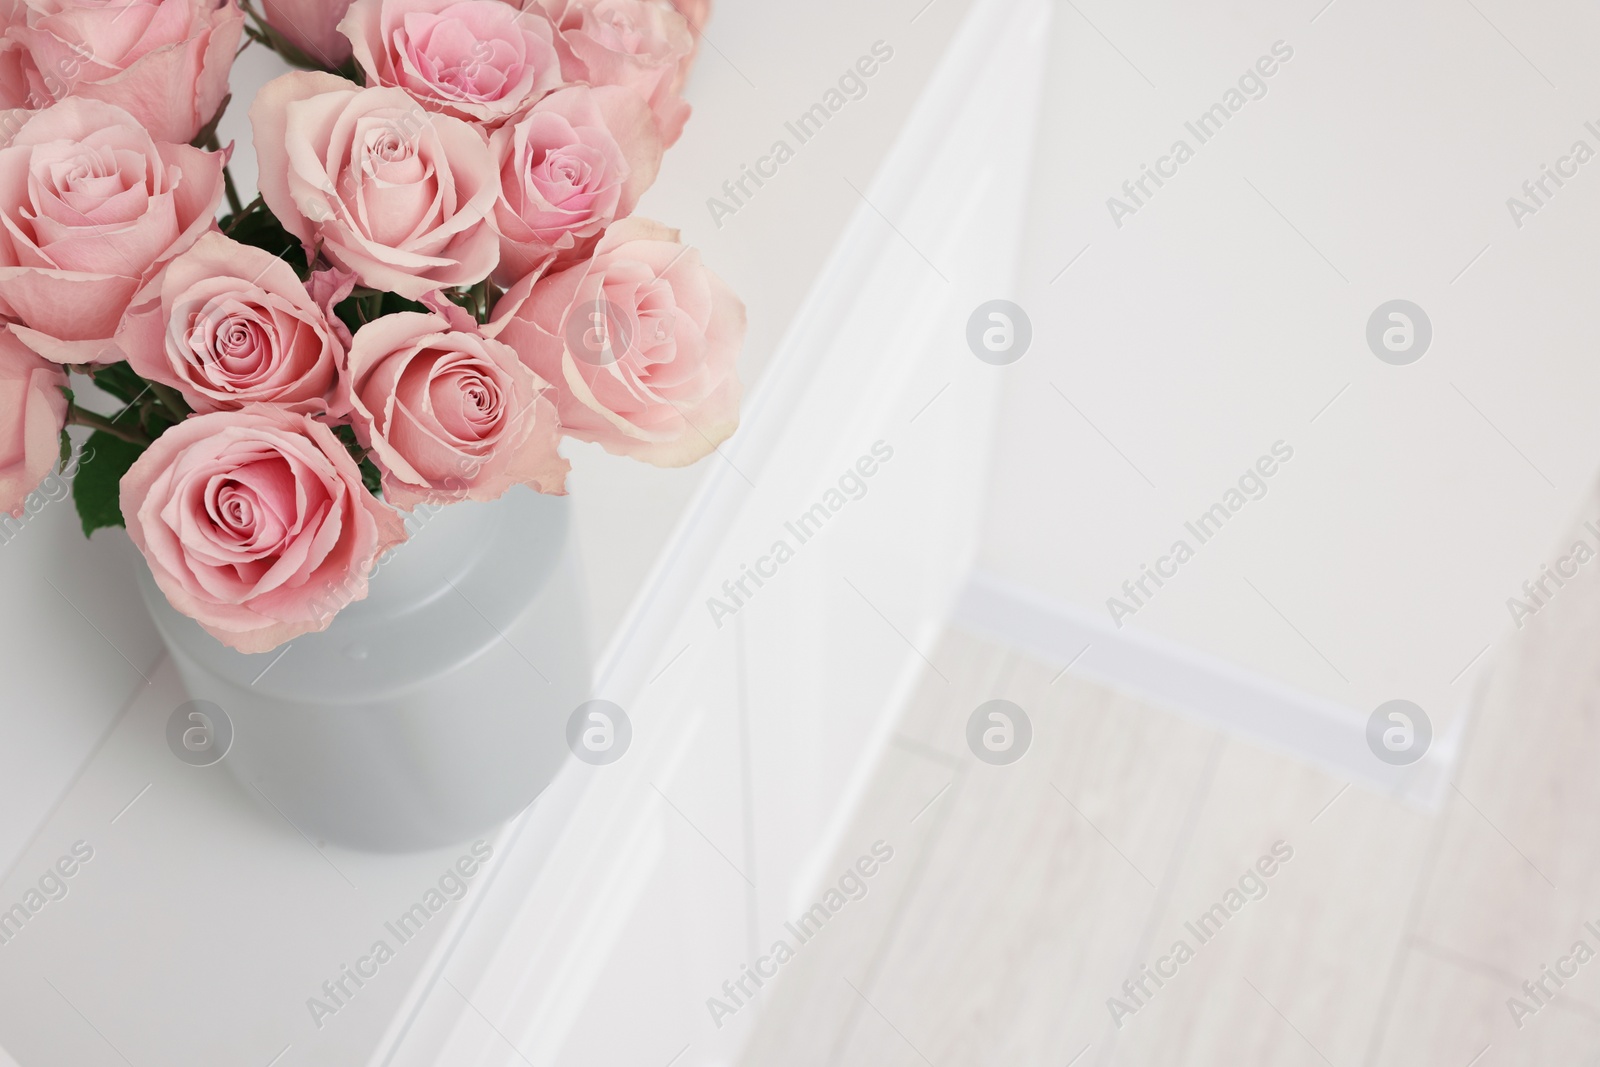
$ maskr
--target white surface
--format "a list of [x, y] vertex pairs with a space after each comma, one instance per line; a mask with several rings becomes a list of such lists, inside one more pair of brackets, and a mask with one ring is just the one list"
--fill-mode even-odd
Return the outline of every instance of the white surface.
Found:
[[1187, 713], [1205, 723], [1319, 767], [1343, 779], [1357, 781], [1423, 807], [1435, 808], [1444, 797], [1458, 758], [1466, 720], [1456, 720], [1447, 735], [1435, 736], [1423, 756], [1411, 766], [1396, 766], [1374, 759], [1366, 738], [1367, 716], [1337, 703], [1311, 695], [1192, 648], [1177, 645], [1132, 626], [1119, 630], [1096, 614], [1084, 612], [982, 572], [972, 574], [953, 613], [952, 622], [974, 633], [1030, 653], [1051, 666], [1058, 680], [1069, 671]]
[[[1498, 2], [1313, 3], [1070, 5], [1057, 20], [1036, 187], [1020, 296], [1036, 327], [1032, 353], [1010, 369], [981, 568], [1109, 623], [1105, 600], [1156, 558], [1276, 440], [1292, 444], [1296, 457], [1127, 626], [1221, 658], [1244, 670], [1364, 714], [1391, 697], [1418, 701], [1443, 733], [1512, 621], [1504, 602], [1558, 554], [1557, 541], [1600, 464], [1600, 364], [1593, 357], [1600, 265], [1591, 242], [1600, 220], [1600, 172], [1592, 162], [1519, 231], [1505, 200], [1580, 137], [1600, 149], [1589, 130], [1600, 81], [1588, 56], [1600, 29], [1593, 9]], [[1294, 57], [1119, 230], [1105, 201], [1188, 132], [1184, 128], [1280, 39]], [[1364, 343], [1367, 316], [1394, 297], [1420, 303], [1435, 327], [1431, 350], [1410, 367], [1382, 364]]]
[[[429, 972], [438, 944], [406, 954], [320, 1032], [310, 1027], [304, 1000], [371, 938], [374, 921], [419, 892], [442, 856], [372, 858], [320, 848], [234, 786], [220, 768], [195, 771], [167, 755], [158, 729], [181, 697], [132, 586], [133, 551], [121, 533], [82, 540], [70, 503], [53, 503], [0, 553], [0, 585], [21, 609], [0, 622], [0, 667], [13, 679], [0, 760], [0, 899], [17, 896], [62, 849], [81, 837], [107, 843], [72, 891], [0, 953], [0, 1042], [27, 1065], [66, 1057], [74, 1064], [268, 1062], [348, 1064], [363, 1060], [386, 1032], [406, 1023], [412, 976]], [[949, 0], [925, 11], [791, 10], [776, 13], [733, 2], [721, 6], [689, 92], [699, 114], [665, 168], [645, 210], [679, 226], [750, 305], [752, 328], [744, 366], [754, 384], [849, 219], [870, 225], [893, 273], [926, 268], [850, 186], [865, 189], [966, 5]], [[688, 471], [649, 471], [591, 449], [573, 448], [573, 490], [599, 645], [616, 629], [697, 484], [726, 461], [713, 458]], [[781, 135], [784, 120], [811, 104], [879, 38], [893, 41], [895, 60], [746, 207], [717, 229], [704, 199]], [[681, 764], [686, 796], [708, 799], [719, 789], [739, 790], [738, 754], [704, 717], [702, 735], [691, 720], [650, 763], [657, 788], [675, 790], [675, 751], [702, 762]], [[639, 864], [661, 849], [672, 882], [697, 895], [711, 859], [689, 847], [702, 840], [650, 792], [650, 838], [617, 840]], [[583, 790], [548, 796], [548, 819], [525, 830], [553, 846], [568, 829], [561, 804], [577, 805]], [[711, 897], [644, 897], [663, 910], [633, 920], [668, 929]], [[681, 932], [698, 968], [723, 946], [715, 925]], [[581, 968], [609, 937], [629, 937], [614, 924], [571, 943]], [[912, 414], [927, 398], [904, 393], [920, 376], [899, 380], [891, 394], [856, 398], [870, 407], [891, 396]], [[663, 977], [637, 974], [640, 1003], [648, 1003]], [[879, 629], [874, 634], [899, 664], [908, 651]], [[726, 829], [713, 802], [705, 832], [720, 838]], [[684, 678], [733, 680], [733, 673], [691, 674], [692, 657], [682, 664]], [[824, 432], [831, 409], [826, 394], [812, 394]], [[475, 889], [448, 920], [460, 923], [482, 892]], [[865, 308], [876, 329], [891, 329], [896, 318]], [[857, 442], [840, 440], [827, 461], [859, 451]], [[427, 932], [447, 943], [456, 933], [441, 924]], [[917, 238], [938, 255], [944, 234]], [[880, 623], [856, 605], [856, 626]], [[725, 696], [691, 688], [696, 700], [714, 702]], [[979, 471], [970, 458], [965, 480], [976, 486]], [[584, 905], [582, 880], [566, 884]], [[731, 903], [746, 904], [737, 880]], [[981, 424], [961, 427], [982, 440]]]
[[[846, 4], [776, 11], [733, 0], [720, 4], [687, 93], [697, 112], [641, 209], [680, 228], [748, 304], [751, 328], [741, 368], [752, 387], [859, 199], [844, 179], [864, 188], [965, 6], [960, 2], [939, 2], [910, 24], [911, 11], [860, 11]], [[0, 776], [0, 872], [8, 870], [116, 713], [145, 682], [160, 649], [131, 581], [136, 554], [120, 533], [104, 532], [85, 543], [69, 501], [49, 503], [10, 543], [0, 544], [0, 591], [21, 608], [0, 617], [0, 670], [8, 679]], [[605, 455], [600, 449], [567, 442], [578, 526], [591, 598], [593, 647], [603, 647], [644, 579], [693, 490], [716, 457], [691, 468], [664, 471]], [[868, 95], [839, 116], [749, 205], [717, 229], [704, 201], [782, 134], [784, 121], [820, 96], [844, 68], [880, 38], [894, 41], [897, 57], [873, 79]], [[222, 126], [248, 168], [247, 78], [262, 82], [279, 68], [271, 57], [247, 50], [236, 86], [238, 100]], [[764, 87], [752, 93], [734, 63]]]
[[[1509, 621], [1504, 602], [1546, 562], [1600, 462], [1600, 368], [1591, 357], [1595, 163], [1518, 230], [1504, 200], [1581, 136], [1597, 78], [1587, 57], [1600, 15], [1428, 2], [1396, 9], [1368, 3], [1141, 8], [1082, 3], [1057, 8], [1040, 154], [1031, 177], [1029, 247], [1014, 287], [979, 273], [1033, 314], [1033, 350], [1009, 369], [975, 365], [960, 336], [973, 294], [927, 297], [927, 273], [981, 263], [967, 221], [1020, 208], [1015, 182], [985, 185], [985, 164], [1013, 156], [1029, 122], [1009, 111], [978, 131], [951, 129], [938, 177], [963, 186], [930, 207], [909, 184], [877, 190], [872, 178], [967, 5], [952, 0], [863, 8], [842, 2], [784, 7], [725, 0], [690, 88], [697, 113], [643, 209], [683, 230], [751, 306], [747, 380], [758, 382], [846, 226], [868, 222], [897, 290], [851, 274], [865, 301], [816, 340], [831, 369], [792, 411], [803, 436], [768, 435], [685, 472], [659, 472], [573, 448], [579, 535], [592, 588], [597, 646], [619, 632], [659, 655], [612, 663], [616, 693], [642, 691], [640, 748], [624, 773], [568, 775], [524, 823], [496, 883], [468, 897], [453, 953], [413, 954], [327, 1037], [304, 1040], [303, 989], [338, 966], [373, 908], [326, 911], [326, 892], [348, 893], [311, 845], [168, 757], [142, 734], [176, 701], [127, 576], [132, 550], [114, 534], [83, 544], [68, 504], [53, 504], [0, 554], [0, 588], [27, 608], [0, 621], [0, 661], [12, 683], [0, 760], [0, 893], [8, 895], [95, 820], [142, 843], [115, 886], [85, 883], [47, 919], [85, 923], [72, 952], [32, 961], [21, 979], [0, 948], [0, 1041], [24, 1062], [122, 1062], [38, 977], [89, 974], [60, 988], [137, 1062], [173, 1062], [157, 1022], [196, 1018], [205, 1059], [347, 1064], [399, 1043], [395, 1064], [556, 1062], [723, 1061], [739, 1033], [709, 1034], [699, 1005], [816, 883], [845, 804], [941, 601], [908, 575], [948, 576], [968, 520], [985, 520], [979, 569], [1043, 598], [1047, 618], [1106, 618], [1105, 602], [1281, 438], [1296, 456], [1129, 624], [1130, 644], [1191, 652], [1249, 691], [1283, 695], [1260, 711], [1312, 709], [1303, 722], [1263, 723], [1256, 737], [1291, 739], [1320, 717], [1347, 725], [1392, 696], [1420, 701], [1447, 739]], [[839, 535], [800, 556], [733, 624], [716, 631], [693, 604], [760, 551], [770, 531], [880, 436], [907, 460], [838, 517]], [[837, 118], [719, 229], [704, 203], [881, 38], [896, 56]], [[1119, 230], [1104, 202], [1175, 138], [1280, 38], [1296, 51], [1252, 101]], [[1433, 348], [1409, 368], [1380, 364], [1363, 340], [1372, 308], [1397, 296], [1418, 301], [1433, 319]], [[244, 907], [283, 910], [211, 970], [190, 974], [171, 961], [240, 915], [206, 896], [236, 877], [260, 883]], [[696, 486], [714, 482], [739, 506], [704, 520], [714, 562], [660, 558]], [[141, 1016], [127, 988], [96, 983], [97, 952], [162, 959], [145, 986], [188, 993]], [[987, 506], [961, 504], [982, 483], [982, 402], [998, 382], [1006, 392]], [[359, 884], [388, 901], [414, 893], [425, 860], [365, 864]], [[137, 702], [21, 864], [10, 866], [131, 694]], [[1302, 752], [1336, 766], [1348, 735]], [[127, 816], [108, 820], [144, 780], [158, 783]], [[647, 580], [661, 600], [629, 613]], [[872, 360], [897, 343], [921, 358]], [[127, 911], [134, 898], [165, 901], [147, 914]], [[960, 518], [927, 526], [942, 502]]]
[[[866, 198], [897, 207], [893, 229], [868, 206], [857, 211], [750, 406], [748, 429], [727, 450], [730, 466], [712, 473], [604, 666], [599, 690], [634, 714], [637, 754], [582, 777], [590, 783], [552, 848], [539, 809], [508, 863], [531, 871], [498, 883], [462, 939], [395, 1064], [667, 1062], [702, 1066], [731, 1062], [760, 1012], [760, 1000], [718, 1028], [706, 1000], [785, 934], [783, 925], [816, 898], [840, 842], [841, 823], [919, 674], [976, 550], [977, 513], [996, 383], [993, 369], [942, 343], [1013, 266], [1047, 7], [1039, 2], [978, 3]], [[814, 536], [801, 545], [786, 527], [880, 441], [894, 452]], [[733, 617], [714, 622], [704, 602], [783, 537], [796, 551]], [[967, 166], [962, 142], [985, 131], [1007, 134], [1005, 150]], [[978, 212], [986, 194], [1010, 207]], [[920, 259], [919, 247], [950, 274]]]

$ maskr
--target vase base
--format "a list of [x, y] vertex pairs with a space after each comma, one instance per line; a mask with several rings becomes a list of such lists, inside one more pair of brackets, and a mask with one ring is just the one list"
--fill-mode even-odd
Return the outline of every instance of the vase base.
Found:
[[591, 686], [582, 598], [565, 499], [516, 491], [491, 505], [457, 505], [439, 512], [373, 579], [373, 603], [354, 603], [323, 632], [306, 635], [269, 654], [249, 657], [227, 649], [168, 604], [147, 573], [140, 576], [146, 599], [195, 707], [225, 725], [232, 737], [223, 760], [248, 790], [313, 840], [378, 852], [414, 851], [458, 843], [482, 834], [525, 809], [547, 787], [567, 758], [566, 723]]

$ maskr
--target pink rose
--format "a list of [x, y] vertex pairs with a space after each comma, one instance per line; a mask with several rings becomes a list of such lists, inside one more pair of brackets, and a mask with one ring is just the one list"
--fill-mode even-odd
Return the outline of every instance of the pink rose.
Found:
[[0, 333], [0, 511], [21, 518], [26, 498], [52, 470], [60, 457], [60, 434], [66, 418], [67, 401], [62, 389], [69, 384], [64, 370], [34, 354], [8, 333]]
[[349, 356], [355, 434], [382, 471], [385, 499], [407, 510], [419, 503], [498, 499], [512, 484], [523, 483], [545, 493], [563, 494], [568, 463], [557, 454], [558, 424], [554, 407], [544, 395], [547, 384], [521, 363], [511, 348], [482, 336], [467, 316], [409, 313], [382, 316], [358, 330]]
[[676, 9], [685, 19], [694, 33], [698, 35], [704, 27], [710, 16], [711, 0], [657, 0]]
[[215, 116], [228, 92], [228, 78], [243, 30], [244, 17], [235, 0], [27, 0], [26, 24], [13, 24], [6, 35], [27, 51], [28, 81], [40, 103], [73, 96], [96, 99], [119, 106], [134, 116], [158, 140], [186, 144]]
[[[698, 54], [700, 41], [711, 12], [711, 0], [657, 0], [674, 8], [685, 18], [693, 35], [694, 45], [689, 57], [692, 62]], [[688, 77], [688, 64], [680, 68], [679, 77], [673, 88], [681, 90]]]
[[347, 353], [353, 339], [348, 327], [337, 314], [336, 307], [351, 295], [355, 287], [356, 279], [354, 275], [336, 268], [312, 271], [306, 285], [308, 293], [323, 313], [325, 320], [332, 329], [343, 350]]
[[337, 29], [352, 0], [263, 0], [264, 14], [269, 25], [310, 60], [331, 70], [341, 67], [351, 56], [350, 42]]
[[[0, 109], [34, 109], [44, 103], [37, 96], [30, 79], [35, 72], [27, 51], [16, 42], [0, 35]], [[10, 122], [9, 127], [13, 128], [21, 121], [19, 117]]]
[[274, 403], [297, 413], [342, 415], [335, 401], [345, 351], [323, 311], [286, 261], [261, 249], [240, 244], [212, 231], [167, 266], [159, 298], [133, 315], [122, 346], [133, 369], [145, 379], [177, 388], [196, 413], [235, 409], [251, 403]]
[[701, 264], [697, 253], [679, 244], [677, 231], [637, 217], [619, 221], [606, 232], [590, 259], [545, 277], [530, 275], [508, 291], [498, 303], [487, 333], [511, 345], [535, 372], [552, 383], [562, 428], [570, 435], [659, 466], [682, 466], [702, 458], [736, 430], [741, 387], [735, 368], [746, 325], [744, 305], [715, 274]]
[[153, 140], [127, 112], [97, 100], [70, 98], [27, 117], [0, 150], [0, 314], [13, 323], [10, 329], [39, 354], [60, 363], [80, 363], [121, 359], [113, 343], [129, 306], [154, 293], [162, 268], [210, 229], [223, 191], [222, 170], [227, 155]]
[[521, 11], [503, 0], [355, 0], [339, 29], [351, 40], [355, 58], [365, 73], [367, 85], [401, 87], [429, 110], [493, 126], [520, 112], [561, 83], [561, 70], [549, 21], [540, 9]]
[[266, 203], [288, 231], [370, 287], [417, 299], [438, 288], [471, 285], [487, 277], [498, 261], [498, 239], [486, 221], [499, 190], [494, 161], [484, 137], [470, 124], [447, 116], [428, 114], [402, 90], [391, 88], [362, 89], [338, 77], [318, 72], [297, 72], [279, 77], [262, 88], [250, 112], [259, 164], [259, 186]]
[[566, 81], [593, 85], [616, 85], [631, 89], [652, 108], [664, 145], [669, 147], [678, 140], [691, 109], [678, 93], [692, 61], [695, 45], [687, 20], [670, 5], [653, 0], [533, 0], [549, 13], [557, 31], [556, 43]]
[[406, 537], [400, 516], [366, 492], [356, 463], [329, 428], [310, 418], [264, 404], [194, 417], [164, 432], [121, 479], [120, 500], [129, 535], [148, 561], [154, 579], [174, 607], [193, 618], [220, 641], [244, 653], [262, 653], [304, 633], [325, 630], [338, 606], [367, 596], [367, 576], [377, 558]]
[[593, 88], [577, 86], [549, 94], [513, 125], [502, 126], [490, 140], [499, 162], [500, 194], [493, 219], [500, 238], [500, 264], [493, 277], [504, 288], [531, 272], [546, 256], [558, 252], [571, 259], [585, 251], [582, 245], [597, 237], [611, 222], [632, 212], [641, 194], [655, 180], [663, 149], [648, 108], [630, 90], [612, 86]]

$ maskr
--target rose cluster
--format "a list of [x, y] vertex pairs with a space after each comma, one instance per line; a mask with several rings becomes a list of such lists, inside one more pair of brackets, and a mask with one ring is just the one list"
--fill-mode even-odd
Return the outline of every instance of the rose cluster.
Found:
[[[86, 529], [124, 523], [169, 601], [231, 647], [255, 653], [328, 625], [329, 591], [360, 599], [376, 559], [405, 539], [401, 510], [464, 500], [493, 500], [515, 485], [562, 494], [568, 466], [557, 447], [568, 436], [660, 466], [694, 463], [737, 428], [744, 306], [670, 227], [631, 215], [689, 116], [683, 93], [706, 0], [266, 0], [260, 14], [245, 0], [0, 0], [0, 290], [0, 511], [15, 511], [64, 454], [66, 425], [90, 425], [101, 442], [74, 489]], [[299, 68], [265, 85], [249, 108], [260, 196], [243, 205], [215, 133], [240, 43], [270, 47]], [[69, 373], [86, 377], [123, 405], [110, 417], [78, 405]]]

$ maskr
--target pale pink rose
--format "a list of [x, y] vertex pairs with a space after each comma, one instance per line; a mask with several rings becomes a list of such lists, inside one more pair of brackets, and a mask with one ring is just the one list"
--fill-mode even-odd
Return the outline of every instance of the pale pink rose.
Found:
[[[693, 34], [694, 46], [690, 55], [691, 62], [697, 57], [702, 33], [711, 13], [711, 0], [658, 0], [659, 3], [667, 4], [677, 10], [686, 20]], [[688, 66], [684, 65], [680, 70], [679, 77], [674, 87], [680, 91], [688, 75]]]
[[632, 212], [641, 194], [655, 180], [663, 149], [648, 108], [628, 89], [610, 86], [595, 88], [576, 86], [549, 94], [513, 125], [502, 126], [490, 140], [499, 162], [501, 191], [493, 219], [500, 238], [500, 264], [493, 277], [504, 288], [530, 273], [546, 257], [557, 252], [565, 259], [577, 258], [610, 223]]
[[[33, 87], [34, 66], [26, 50], [19, 44], [0, 33], [0, 109], [22, 109], [33, 110], [49, 102], [42, 99]], [[13, 120], [13, 129], [15, 123], [20, 122], [19, 118]]]
[[[222, 169], [228, 155], [153, 140], [126, 111], [93, 99], [70, 98], [25, 118], [0, 150], [0, 314], [13, 324], [10, 329], [39, 354], [60, 363], [80, 363], [121, 359], [113, 343], [129, 307], [156, 293], [162, 268], [214, 225], [214, 215], [223, 192]], [[15, 112], [0, 117], [0, 134], [11, 127]]]
[[705, 456], [737, 429], [741, 389], [736, 366], [746, 326], [744, 304], [701, 261], [697, 252], [679, 244], [676, 230], [632, 216], [613, 224], [588, 260], [546, 276], [529, 275], [501, 297], [486, 333], [511, 345], [536, 373], [551, 382], [563, 430], [570, 435], [659, 466], [683, 466]]
[[357, 282], [355, 276], [338, 268], [328, 268], [312, 272], [306, 284], [307, 291], [313, 300], [323, 312], [325, 320], [333, 330], [343, 350], [348, 352], [353, 339], [349, 328], [337, 314], [336, 307], [351, 295]]
[[160, 299], [134, 312], [121, 345], [132, 368], [145, 379], [177, 388], [196, 413], [235, 409], [251, 403], [274, 403], [296, 413], [342, 415], [338, 394], [345, 349], [323, 311], [284, 259], [211, 231], [169, 265], [162, 281]]
[[377, 558], [406, 538], [401, 517], [365, 490], [357, 464], [329, 428], [309, 417], [264, 404], [192, 417], [163, 433], [121, 479], [120, 502], [129, 535], [142, 552], [159, 587], [176, 609], [191, 617], [220, 641], [246, 654], [267, 651], [301, 634], [326, 629], [338, 607], [367, 596], [367, 577]]
[[352, 42], [354, 57], [366, 75], [366, 85], [401, 87], [429, 110], [493, 126], [518, 113], [562, 83], [560, 63], [553, 42], [553, 28], [541, 9], [522, 11], [504, 0], [355, 0], [339, 28]]
[[68, 383], [65, 372], [58, 366], [40, 358], [8, 333], [0, 333], [0, 512], [21, 518], [27, 497], [53, 469], [60, 456], [60, 436], [69, 404], [62, 390]]
[[469, 316], [404, 312], [380, 317], [357, 330], [349, 358], [355, 434], [382, 472], [385, 500], [407, 510], [421, 503], [498, 499], [512, 484], [525, 484], [545, 493], [563, 494], [568, 463], [556, 453], [559, 426], [553, 405], [544, 395], [548, 385], [522, 364], [510, 347], [482, 336]]
[[331, 70], [339, 68], [351, 57], [350, 41], [337, 29], [352, 0], [263, 0], [264, 13], [268, 24], [312, 62]]
[[428, 112], [397, 88], [362, 89], [343, 79], [320, 72], [296, 72], [279, 77], [262, 88], [250, 111], [259, 165], [258, 185], [267, 205], [289, 232], [370, 287], [417, 300], [434, 289], [471, 285], [487, 277], [498, 261], [498, 239], [487, 221], [500, 187], [485, 136], [467, 122]]
[[26, 0], [27, 22], [12, 24], [6, 36], [28, 52], [28, 84], [42, 103], [73, 96], [95, 99], [116, 105], [134, 116], [158, 140], [186, 144], [211, 120], [228, 94], [228, 78], [242, 33], [244, 16], [235, 0]]
[[687, 21], [691, 29], [698, 35], [704, 27], [710, 16], [711, 0], [657, 0], [676, 9]]
[[695, 44], [688, 22], [672, 5], [653, 0], [534, 0], [529, 4], [547, 11], [557, 30], [556, 43], [566, 81], [598, 85], [616, 85], [631, 89], [650, 106], [665, 146], [670, 147], [680, 136], [691, 108], [678, 94], [692, 61]]

